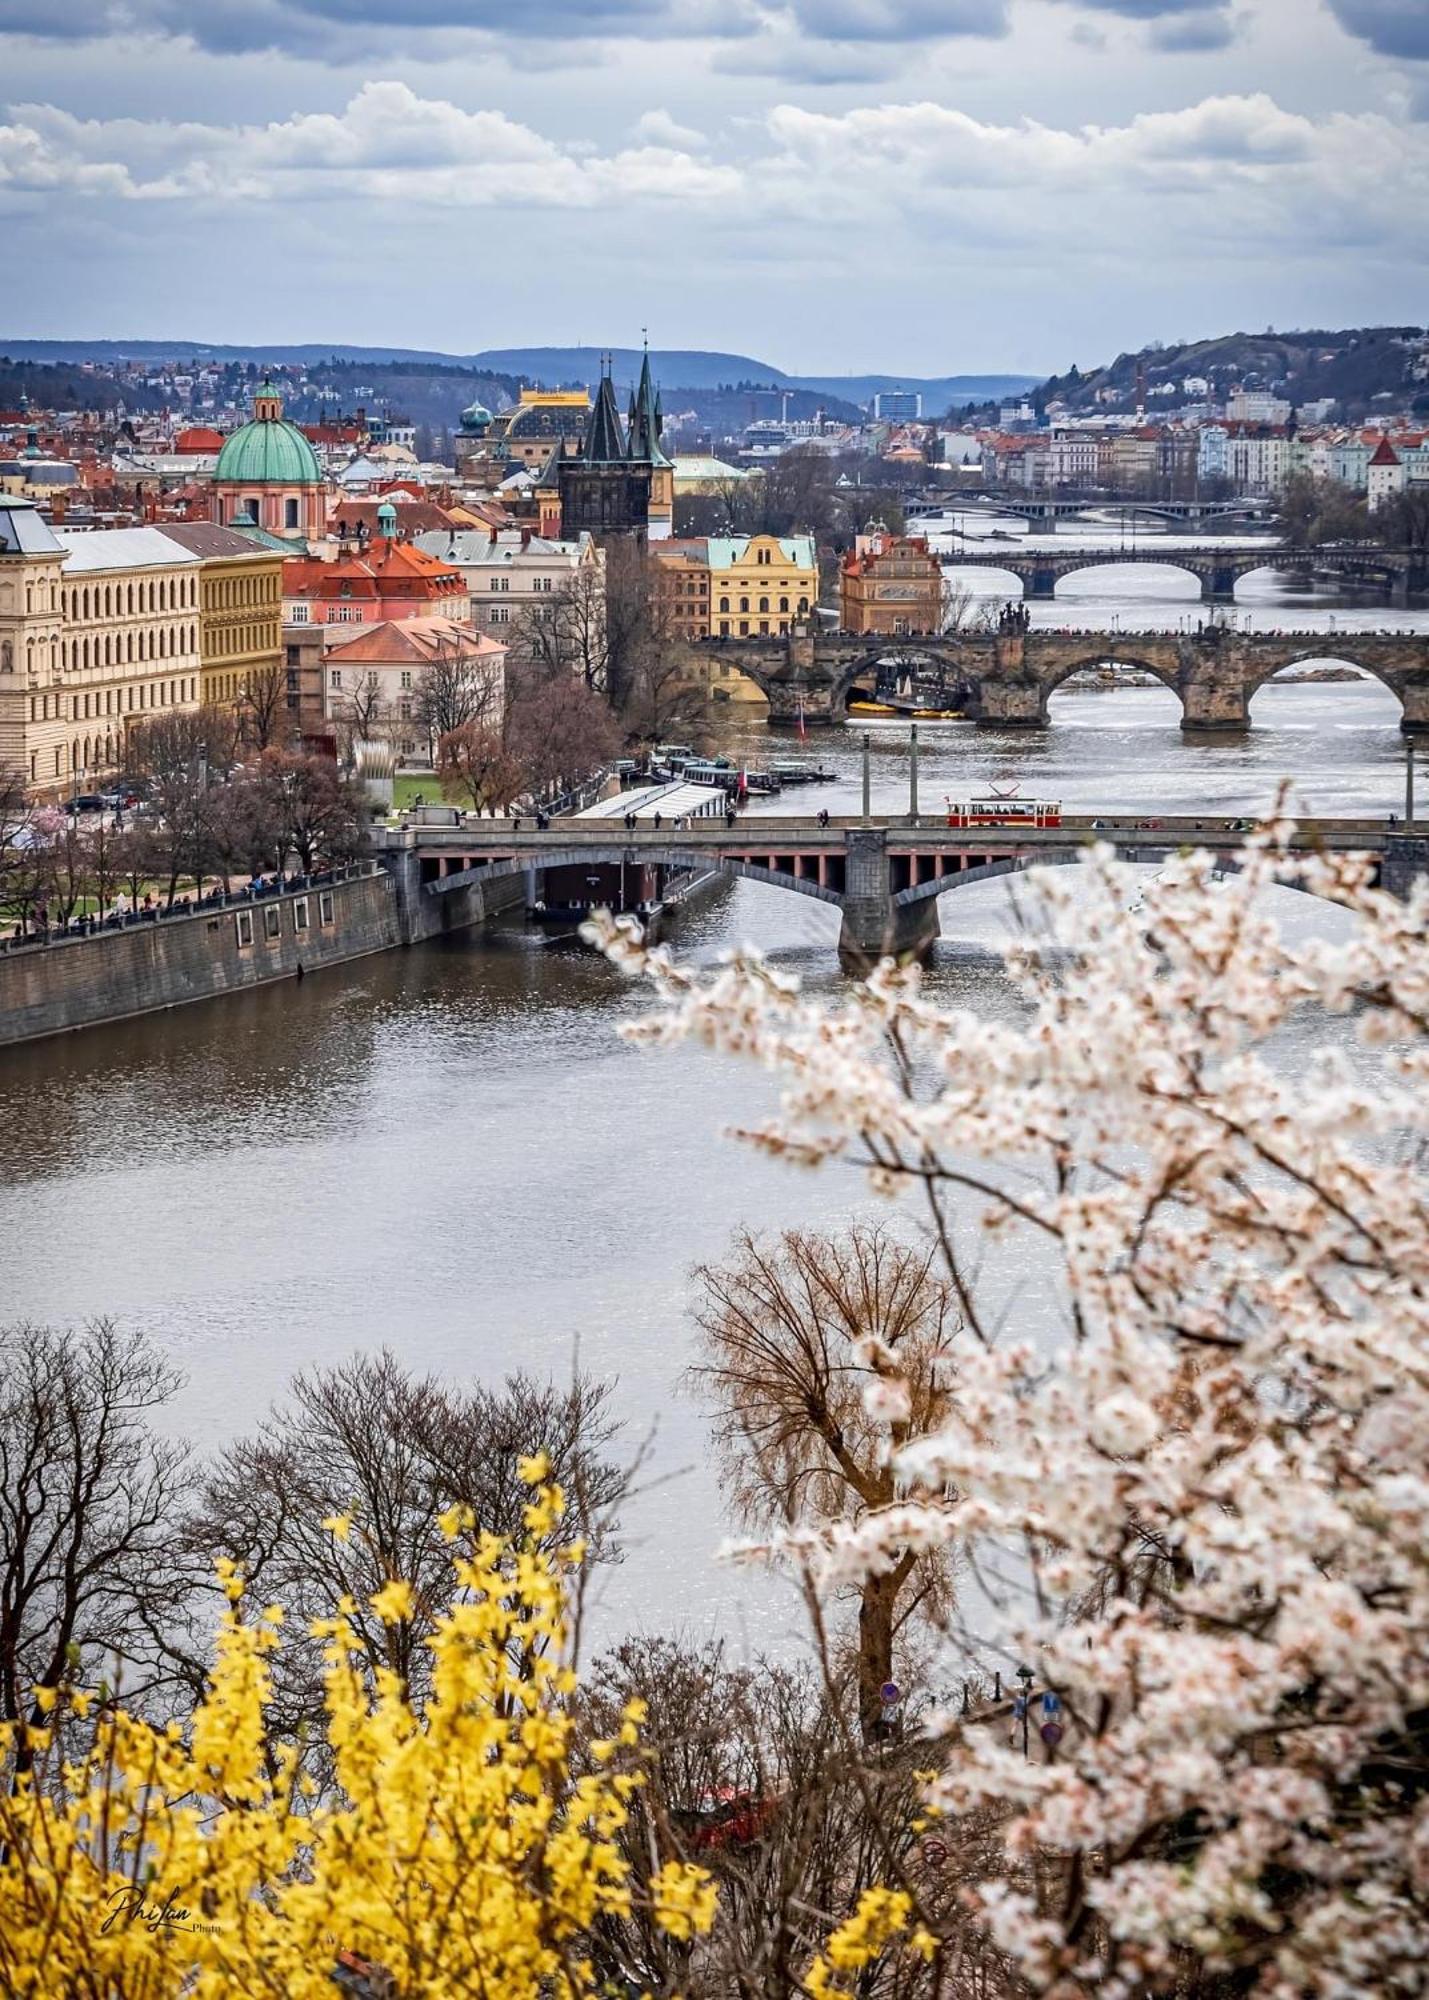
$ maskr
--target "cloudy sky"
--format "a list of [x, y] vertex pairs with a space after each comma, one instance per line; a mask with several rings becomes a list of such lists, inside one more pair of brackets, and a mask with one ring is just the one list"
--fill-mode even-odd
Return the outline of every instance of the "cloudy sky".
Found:
[[514, 344], [630, 342], [737, 349], [794, 371], [939, 372], [1088, 366], [1120, 348], [1234, 328], [1426, 320], [1429, 218], [1429, 0], [501, 0], [0, 0], [0, 224], [6, 249], [0, 336], [333, 340], [467, 350]]

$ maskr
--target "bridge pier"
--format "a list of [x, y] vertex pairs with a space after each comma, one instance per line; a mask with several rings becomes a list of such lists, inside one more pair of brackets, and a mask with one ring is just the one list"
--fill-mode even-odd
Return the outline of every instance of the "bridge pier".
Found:
[[1429, 735], [1429, 671], [1405, 676], [1396, 687], [1402, 703], [1400, 730], [1406, 736], [1417, 737]]
[[1403, 835], [1387, 837], [1380, 868], [1379, 886], [1401, 900], [1406, 900], [1416, 881], [1429, 873], [1429, 839], [1422, 835]]
[[1055, 597], [1058, 570], [1053, 567], [1033, 566], [1024, 588], [1024, 599], [1032, 599], [1049, 600]]
[[850, 972], [866, 972], [883, 957], [901, 958], [926, 956], [939, 934], [936, 900], [930, 897], [914, 904], [896, 904], [892, 898], [886, 830], [881, 828], [851, 829], [846, 836], [845, 883], [838, 950], [841, 965]]
[[1243, 732], [1249, 728], [1249, 706], [1244, 684], [1237, 674], [1236, 678], [1192, 679], [1183, 684], [1181, 730], [1190, 733], [1215, 732]]
[[1231, 566], [1215, 566], [1201, 575], [1201, 601], [1228, 604], [1235, 602], [1235, 586], [1238, 572]]

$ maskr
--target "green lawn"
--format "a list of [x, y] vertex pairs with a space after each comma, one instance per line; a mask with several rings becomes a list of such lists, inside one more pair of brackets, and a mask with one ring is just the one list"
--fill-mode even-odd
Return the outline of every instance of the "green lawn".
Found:
[[431, 804], [446, 803], [436, 777], [431, 774], [405, 772], [396, 774], [393, 780], [394, 808], [400, 810], [417, 803], [417, 793], [422, 794], [422, 803]]

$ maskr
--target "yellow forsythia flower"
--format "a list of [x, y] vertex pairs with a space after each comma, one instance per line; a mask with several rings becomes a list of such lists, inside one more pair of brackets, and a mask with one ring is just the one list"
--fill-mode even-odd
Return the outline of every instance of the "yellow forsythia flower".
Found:
[[[236, 1591], [218, 1632], [208, 1692], [186, 1727], [155, 1728], [112, 1707], [99, 1711], [89, 1752], [62, 1766], [47, 1751], [34, 1785], [0, 1789], [0, 1985], [30, 2000], [80, 1989], [163, 2000], [229, 2000], [236, 1993], [286, 2000], [331, 2000], [339, 1951], [381, 1969], [404, 2000], [450, 2000], [454, 1994], [500, 1994], [503, 2000], [596, 2000], [588, 1940], [603, 1922], [627, 1917], [642, 1895], [619, 1842], [639, 1776], [623, 1748], [591, 1771], [574, 1769], [568, 1567], [533, 1537], [513, 1545], [484, 1534], [459, 1561], [460, 1598], [437, 1619], [431, 1638], [432, 1698], [416, 1705], [399, 1675], [367, 1669], [346, 1601], [315, 1631], [326, 1662], [326, 1758], [333, 1780], [321, 1793], [270, 1721], [273, 1663], [282, 1637], [276, 1618], [243, 1604], [236, 1570], [223, 1577]], [[671, 1863], [649, 1885], [649, 1906], [668, 1933], [686, 1941], [713, 1923], [717, 1890], [705, 1870]], [[393, 1580], [371, 1600], [381, 1618], [404, 1618], [413, 1607], [410, 1586]], [[560, 1518], [555, 1491], [538, 1487], [531, 1500], [540, 1520]], [[0, 1725], [0, 1765], [13, 1755], [21, 1731]], [[72, 1698], [61, 1689], [52, 1710], [58, 1719]], [[341, 1534], [345, 1516], [323, 1524]]]
[[717, 1891], [709, 1872], [692, 1864], [670, 1861], [650, 1880], [654, 1921], [668, 1934], [684, 1942], [711, 1929], [717, 1908]]

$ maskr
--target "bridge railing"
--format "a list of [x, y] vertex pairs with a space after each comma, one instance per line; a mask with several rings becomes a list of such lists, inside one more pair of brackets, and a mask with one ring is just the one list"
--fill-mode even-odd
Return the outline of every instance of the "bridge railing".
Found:
[[[741, 819], [731, 828], [722, 821], [703, 820], [679, 827], [672, 819], [657, 827], [645, 820], [630, 830], [617, 821], [563, 821], [539, 832], [525, 823], [517, 831], [510, 821], [472, 818], [465, 826], [412, 828], [405, 842], [424, 850], [477, 854], [487, 847], [503, 854], [541, 854], [573, 849], [694, 847], [768, 853], [824, 846], [842, 852], [846, 833], [863, 830], [883, 830], [896, 848], [914, 841], [958, 848], [1058, 846], [1101, 838], [1162, 845], [1238, 842], [1254, 828], [1252, 816], [1121, 814], [1065, 814], [1059, 827], [949, 826], [943, 812], [929, 811], [917, 815], [882, 815], [868, 821], [857, 815], [831, 815], [826, 825], [812, 816], [776, 815]], [[1403, 830], [1391, 815], [1297, 821], [1296, 846], [1376, 846], [1388, 832]]]

